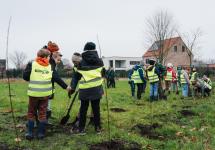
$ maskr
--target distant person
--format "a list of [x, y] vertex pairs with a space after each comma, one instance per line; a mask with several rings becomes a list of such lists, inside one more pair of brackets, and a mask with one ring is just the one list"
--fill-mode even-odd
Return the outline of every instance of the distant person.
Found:
[[133, 74], [132, 72], [131, 78], [136, 86], [137, 86], [137, 99], [141, 99], [141, 96], [143, 92], [143, 88], [145, 83], [146, 83], [146, 81], [144, 77], [144, 72], [141, 66], [137, 64], [136, 64], [133, 69]]
[[107, 78], [109, 82], [108, 83], [108, 88], [113, 87], [111, 88], [115, 88], [115, 72], [113, 68], [111, 66], [107, 74]]
[[189, 87], [191, 84], [190, 80], [189, 79], [188, 71], [186, 70], [184, 69], [186, 68], [182, 68], [180, 77], [180, 81], [182, 90], [182, 96], [184, 97], [188, 97]]
[[147, 77], [149, 81], [150, 85], [150, 100], [151, 102], [159, 100], [158, 99], [158, 91], [159, 81], [160, 73], [158, 69], [158, 68], [155, 67], [155, 62], [154, 60], [150, 60], [149, 63], [150, 64], [147, 69]]
[[131, 90], [131, 94], [134, 99], [135, 96], [135, 89], [134, 78], [133, 80], [132, 76], [134, 69], [134, 67], [132, 67], [128, 72], [128, 82], [130, 86]]
[[212, 83], [210, 78], [205, 75], [203, 76], [204, 86], [205, 87], [203, 93], [204, 91], [203, 95], [206, 96], [207, 93], [207, 96], [211, 96], [210, 95], [212, 88]]
[[197, 90], [196, 83], [197, 85], [197, 79], [199, 78], [196, 68], [193, 68], [192, 71], [191, 78], [190, 76], [190, 81], [192, 85], [192, 90], [191, 88], [192, 92], [192, 96], [196, 96]]
[[67, 89], [68, 92], [71, 89], [66, 86], [61, 85], [61, 84], [53, 71], [49, 62], [50, 56], [51, 53], [46, 49], [40, 49], [37, 54], [37, 58], [32, 62], [28, 63], [28, 64], [25, 69], [23, 75], [23, 79], [29, 82], [27, 95], [29, 96], [29, 102], [27, 118], [28, 118], [27, 128], [26, 139], [31, 140], [34, 138], [33, 131], [35, 119], [35, 114], [38, 114], [39, 123], [38, 127], [37, 136], [38, 139], [43, 139], [45, 136], [45, 129], [47, 122], [47, 113], [46, 113], [48, 105], [48, 100], [49, 96], [53, 94], [53, 89], [52, 84], [53, 82], [57, 82], [62, 88]]

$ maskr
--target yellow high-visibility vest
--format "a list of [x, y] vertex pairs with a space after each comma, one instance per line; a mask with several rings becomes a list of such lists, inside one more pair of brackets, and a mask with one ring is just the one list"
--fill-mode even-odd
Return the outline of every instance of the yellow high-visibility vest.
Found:
[[180, 78], [181, 84], [183, 84], [187, 83], [185, 77], [184, 78], [184, 73], [181, 73]]
[[172, 71], [167, 71], [167, 74], [165, 78], [166, 81], [172, 81], [173, 77], [172, 79]]
[[95, 87], [100, 86], [101, 86], [103, 82], [103, 78], [102, 77], [101, 72], [103, 68], [104, 67], [102, 67], [95, 69], [91, 70], [87, 70], [87, 71], [77, 69], [77, 73], [78, 71], [82, 76], [81, 80], [79, 82], [79, 89], [86, 89]]
[[51, 78], [52, 80], [52, 74], [51, 65], [45, 66], [43, 66], [39, 64], [35, 61], [33, 61], [32, 64], [32, 68], [30, 78], [29, 87], [28, 85], [28, 90], [27, 94], [30, 96], [35, 97], [44, 97], [49, 96], [54, 93], [53, 92]]
[[191, 80], [189, 81], [194, 82], [195, 80], [195, 76], [197, 72], [193, 72], [191, 76]]
[[[139, 73], [139, 69], [141, 69], [141, 68], [138, 69], [133, 71], [133, 73], [131, 77], [131, 80], [135, 81], [133, 82], [136, 83], [143, 83], [142, 79], [140, 77]], [[142, 69], [142, 70], [143, 70], [144, 69]]]
[[159, 80], [158, 76], [155, 72], [155, 66], [150, 72], [148, 69], [148, 78], [150, 83], [158, 82]]

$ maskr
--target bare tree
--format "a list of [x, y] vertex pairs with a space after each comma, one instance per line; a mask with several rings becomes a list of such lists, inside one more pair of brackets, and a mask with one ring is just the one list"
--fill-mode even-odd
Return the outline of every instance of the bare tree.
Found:
[[203, 33], [201, 29], [199, 28], [196, 29], [189, 32], [190, 33], [183, 34], [185, 44], [187, 45], [188, 50], [186, 51], [189, 57], [190, 67], [192, 66], [192, 62], [195, 54], [196, 56], [198, 52], [197, 52], [200, 48], [200, 38], [202, 37]]
[[[148, 42], [152, 43], [150, 44], [154, 43], [150, 49], [154, 51], [154, 55], [159, 62], [163, 64], [165, 63], [165, 57], [166, 57], [171, 45], [171, 39], [175, 34], [176, 36], [176, 25], [173, 19], [172, 15], [171, 15], [166, 11], [160, 11], [156, 13], [154, 13], [156, 14], [146, 20], [147, 30], [147, 34]], [[164, 43], [166, 39], [170, 39], [167, 41], [169, 42], [164, 44]]]
[[17, 69], [21, 69], [24, 65], [25, 61], [27, 57], [27, 56], [24, 52], [18, 51], [16, 51], [12, 54], [10, 54], [10, 59], [13, 63]]

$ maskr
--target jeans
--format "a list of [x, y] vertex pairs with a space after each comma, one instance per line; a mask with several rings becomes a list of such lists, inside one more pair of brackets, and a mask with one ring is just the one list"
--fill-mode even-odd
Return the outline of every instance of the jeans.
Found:
[[158, 95], [158, 82], [153, 82], [155, 83], [150, 83], [150, 97], [154, 96], [155, 97], [159, 96]]
[[130, 84], [132, 96], [136, 95], [135, 94], [135, 86], [134, 81], [131, 81]]
[[143, 83], [138, 83], [136, 84], [137, 86], [137, 99], [141, 99], [141, 94], [143, 93], [143, 89], [144, 85]]
[[182, 90], [182, 94], [184, 97], [188, 97], [188, 84], [184, 83], [186, 84], [181, 84]]

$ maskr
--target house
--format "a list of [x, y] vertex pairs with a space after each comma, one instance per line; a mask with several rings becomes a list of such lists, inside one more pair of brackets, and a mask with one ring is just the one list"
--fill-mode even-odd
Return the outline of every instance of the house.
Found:
[[163, 42], [155, 41], [152, 45], [145, 53], [143, 56], [143, 62], [146, 64], [148, 64], [150, 59], [156, 60], [159, 61], [159, 55], [160, 57], [162, 53], [163, 55], [163, 60], [162, 64], [167, 65], [165, 64], [171, 63], [175, 66], [189, 66], [190, 64], [190, 59], [189, 54], [191, 54], [191, 62], [193, 58], [193, 56], [192, 54], [183, 41], [181, 37], [173, 37], [175, 38], [165, 39]]
[[113, 56], [111, 57], [102, 57], [102, 59], [104, 63], [105, 68], [108, 69], [110, 67], [114, 67], [112, 68], [116, 71], [126, 71], [133, 67], [136, 64], [141, 64], [142, 60], [142, 57], [123, 57]]

